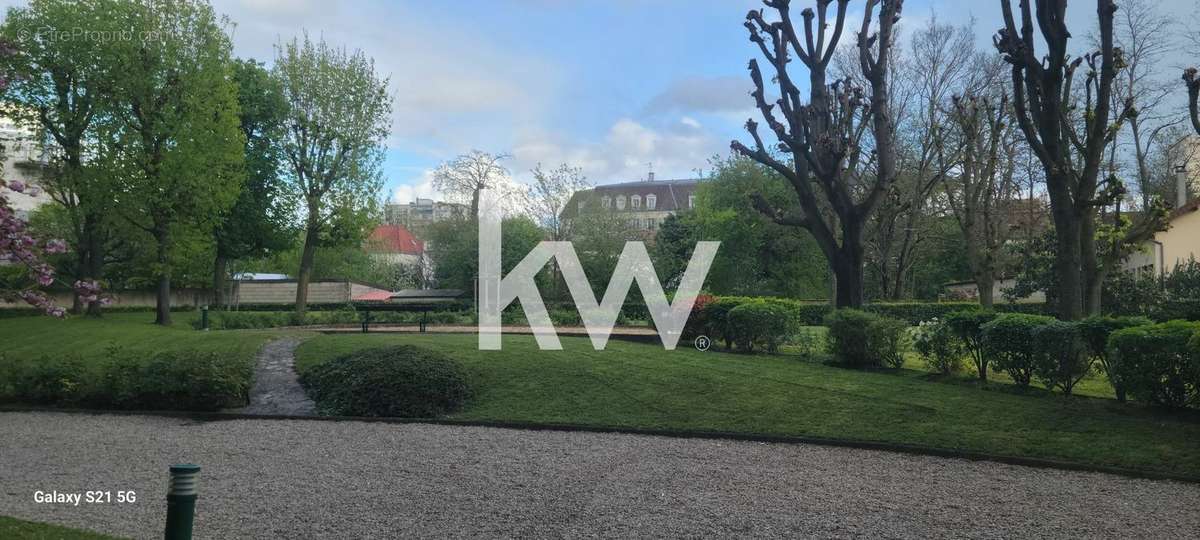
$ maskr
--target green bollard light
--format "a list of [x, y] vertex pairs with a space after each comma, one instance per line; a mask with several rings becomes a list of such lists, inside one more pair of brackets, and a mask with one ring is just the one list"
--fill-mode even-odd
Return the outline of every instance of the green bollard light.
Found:
[[201, 307], [201, 324], [202, 330], [207, 331], [209, 330], [209, 306], [206, 305]]
[[200, 466], [192, 464], [171, 465], [170, 470], [171, 478], [169, 491], [167, 497], [167, 515], [164, 540], [191, 540], [192, 536], [195, 505], [197, 497], [197, 483]]

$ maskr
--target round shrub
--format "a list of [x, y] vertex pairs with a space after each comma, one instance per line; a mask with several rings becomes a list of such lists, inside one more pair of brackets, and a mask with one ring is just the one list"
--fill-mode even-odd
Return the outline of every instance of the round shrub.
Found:
[[1086, 345], [1079, 322], [1055, 321], [1047, 322], [1034, 330], [1034, 338], [1038, 353], [1034, 363], [1033, 374], [1049, 389], [1060, 389], [1065, 395], [1070, 395], [1075, 385], [1091, 371], [1093, 361]]
[[949, 330], [957, 337], [966, 353], [971, 359], [980, 380], [986, 382], [990, 358], [984, 351], [982, 327], [996, 318], [998, 314], [993, 311], [976, 308], [951, 312], [945, 317], [944, 321]]
[[1200, 407], [1200, 339], [1195, 338], [1200, 329], [1200, 323], [1172, 321], [1167, 323], [1129, 328], [1115, 332], [1111, 335], [1109, 343], [1109, 361], [1130, 395], [1137, 399], [1169, 408]]
[[854, 309], [840, 309], [832, 312], [826, 317], [825, 322], [828, 328], [827, 345], [836, 363], [853, 368], [877, 368], [885, 365], [899, 368], [903, 363], [903, 354], [908, 345], [905, 340], [907, 328], [906, 322]]
[[995, 368], [1006, 371], [1015, 383], [1022, 387], [1028, 387], [1033, 376], [1034, 366], [1037, 361], [1039, 352], [1035, 335], [1037, 329], [1055, 320], [1051, 317], [1021, 314], [1004, 314], [998, 316], [993, 320], [981, 326], [984, 354], [991, 356]]
[[710, 335], [707, 306], [716, 300], [714, 296], [701, 294], [697, 296], [694, 301], [689, 316], [682, 333], [683, 339], [693, 339], [701, 335]]
[[913, 345], [915, 349], [922, 357], [932, 371], [945, 375], [955, 374], [963, 369], [963, 358], [966, 354], [966, 349], [963, 343], [946, 322], [936, 319], [920, 323], [913, 331]]
[[704, 305], [703, 316], [707, 324], [708, 336], [714, 340], [723, 340], [727, 349], [732, 349], [734, 338], [734, 332], [729, 324], [728, 317], [729, 312], [738, 306], [752, 300], [744, 297], [720, 297]]
[[433, 350], [409, 345], [362, 350], [335, 359], [305, 371], [301, 376], [301, 380], [322, 413], [332, 415], [432, 418], [454, 412], [462, 407], [470, 395], [470, 390], [461, 366], [454, 360]]
[[738, 305], [727, 313], [728, 322], [727, 327], [740, 351], [751, 352], [757, 344], [769, 352], [776, 352], [780, 344], [786, 340], [793, 329], [792, 318], [783, 306], [774, 302], [758, 300]]
[[1079, 330], [1087, 348], [1087, 353], [1104, 371], [1108, 380], [1113, 387], [1116, 398], [1122, 402], [1126, 401], [1126, 389], [1108, 356], [1108, 342], [1110, 337], [1114, 332], [1128, 328], [1151, 325], [1153, 321], [1144, 317], [1121, 317], [1093, 316], [1078, 322]]

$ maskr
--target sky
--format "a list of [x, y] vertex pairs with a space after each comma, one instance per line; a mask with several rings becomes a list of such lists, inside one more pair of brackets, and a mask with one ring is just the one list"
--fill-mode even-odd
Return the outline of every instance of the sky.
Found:
[[[564, 162], [580, 168], [591, 183], [601, 184], [644, 179], [651, 168], [659, 179], [696, 177], [709, 168], [711, 157], [728, 154], [730, 140], [744, 137], [743, 122], [754, 115], [746, 64], [757, 52], [742, 25], [747, 11], [762, 5], [760, 0], [461, 0], [447, 1], [211, 0], [215, 9], [236, 23], [231, 30], [235, 55], [271, 62], [278, 44], [304, 32], [373, 56], [378, 71], [389, 77], [395, 102], [384, 173], [388, 197], [399, 202], [434, 195], [430, 174], [438, 164], [474, 149], [511, 156], [504, 162], [518, 181], [526, 180], [536, 164], [552, 167]], [[980, 46], [990, 47], [991, 34], [1001, 25], [998, 0], [907, 0], [900, 28], [918, 28], [932, 18], [961, 25], [976, 17]], [[1094, 23], [1095, 1], [1071, 0], [1067, 22], [1081, 38]], [[1181, 21], [1194, 20], [1198, 0], [1163, 0], [1157, 8]], [[865, 1], [853, 0], [847, 27], [857, 28]], [[795, 11], [815, 4], [815, 0], [793, 0]], [[0, 0], [0, 5], [22, 4], [12, 0]]]

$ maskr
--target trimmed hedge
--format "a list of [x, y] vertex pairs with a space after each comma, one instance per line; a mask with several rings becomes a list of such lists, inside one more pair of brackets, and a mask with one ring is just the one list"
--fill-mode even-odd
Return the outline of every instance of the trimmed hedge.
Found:
[[750, 353], [756, 345], [772, 353], [777, 352], [779, 347], [795, 330], [792, 317], [784, 306], [777, 302], [758, 300], [737, 305], [727, 313], [728, 328], [738, 349]]
[[959, 372], [963, 367], [963, 360], [967, 353], [967, 348], [951, 326], [944, 321], [934, 319], [921, 323], [913, 332], [913, 346], [934, 372], [944, 375], [949, 375]]
[[[348, 325], [359, 324], [367, 312], [347, 310], [307, 312], [301, 320], [294, 312], [239, 311], [211, 311], [209, 317], [209, 327], [214, 330], [257, 329], [313, 325]], [[385, 311], [369, 311], [372, 324], [415, 324], [421, 321], [423, 315], [430, 324], [475, 324], [474, 313], [453, 311], [434, 311], [423, 314], [419, 312]], [[198, 329], [202, 326], [199, 319], [192, 321], [193, 327]]]
[[1087, 318], [1078, 322], [1082, 338], [1087, 348], [1087, 352], [1094, 362], [1098, 363], [1112, 386], [1117, 400], [1123, 403], [1127, 398], [1125, 387], [1121, 382], [1120, 375], [1114, 368], [1109, 358], [1108, 351], [1108, 344], [1111, 334], [1120, 330], [1154, 324], [1150, 319], [1143, 317], [1112, 317], [1103, 316]]
[[993, 367], [1006, 372], [1019, 387], [1029, 387], [1040, 352], [1035, 332], [1040, 328], [1056, 319], [1043, 316], [1011, 313], [997, 316], [995, 319], [981, 326], [984, 354], [992, 357]]
[[454, 412], [463, 406], [471, 394], [467, 379], [458, 363], [445, 355], [429, 349], [408, 345], [361, 350], [316, 366], [301, 374], [300, 380], [323, 414], [333, 415], [432, 418]]
[[1093, 362], [1079, 324], [1075, 322], [1052, 320], [1036, 328], [1033, 333], [1037, 355], [1033, 368], [1033, 374], [1049, 389], [1059, 388], [1065, 395], [1070, 395], [1077, 383], [1090, 373]]
[[828, 331], [827, 346], [836, 363], [853, 368], [876, 368], [886, 366], [898, 368], [903, 365], [903, 354], [907, 346], [906, 339], [907, 325], [902, 321], [881, 316], [874, 313], [850, 309], [840, 309], [829, 314], [825, 320]]
[[[979, 304], [972, 302], [951, 302], [931, 303], [911, 302], [867, 303], [860, 310], [904, 321], [910, 326], [917, 326], [922, 322], [935, 319], [943, 320], [952, 313], [969, 310], [980, 311]], [[765, 297], [744, 297], [726, 296], [716, 298], [714, 302], [732, 305], [759, 300], [777, 303], [790, 311], [796, 324], [803, 326], [822, 326], [826, 317], [834, 310], [828, 303], [803, 302], [785, 299]], [[1044, 304], [997, 304], [994, 309], [1003, 313], [1022, 313], [1038, 315], [1049, 315], [1054, 307]]]
[[950, 330], [960, 341], [966, 353], [974, 365], [978, 377], [982, 382], [986, 382], [991, 356], [985, 351], [983, 341], [983, 326], [998, 317], [998, 313], [977, 308], [951, 312], [945, 319], [945, 323]]
[[212, 411], [246, 404], [253, 379], [253, 361], [216, 353], [190, 352], [162, 352], [147, 358], [133, 356], [113, 348], [101, 362], [87, 362], [77, 357], [49, 357], [20, 361], [0, 360], [0, 402], [65, 406], [85, 406], [109, 409]]
[[1200, 407], [1200, 340], [1197, 336], [1200, 331], [1200, 323], [1181, 321], [1173, 321], [1165, 323], [1124, 329], [1114, 332], [1109, 339], [1109, 361], [1130, 395], [1137, 399], [1169, 408]]

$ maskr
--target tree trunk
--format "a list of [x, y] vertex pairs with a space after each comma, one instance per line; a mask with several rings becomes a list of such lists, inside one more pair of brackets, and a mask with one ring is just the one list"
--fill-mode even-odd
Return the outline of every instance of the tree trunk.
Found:
[[[85, 219], [87, 254], [86, 267], [82, 278], [99, 281], [103, 276], [103, 265], [104, 257], [103, 239], [99, 224], [101, 217], [89, 214]], [[98, 299], [88, 303], [87, 315], [91, 317], [100, 317], [102, 305]]]
[[1082, 219], [1075, 212], [1071, 197], [1066, 187], [1070, 180], [1066, 178], [1046, 179], [1050, 195], [1055, 231], [1057, 253], [1055, 254], [1054, 271], [1057, 278], [1057, 314], [1061, 320], [1078, 320], [1083, 318], [1084, 293], [1086, 286], [1083, 279]]
[[835, 308], [862, 308], [864, 300], [863, 248], [855, 242], [844, 245], [838, 250], [832, 265], [834, 270], [836, 286], [835, 291]]
[[156, 317], [155, 324], [166, 326], [172, 324], [170, 306], [171, 275], [169, 255], [170, 236], [166, 225], [156, 225], [154, 236], [157, 243], [157, 263], [159, 267], [159, 276], [156, 294]]
[[223, 308], [226, 303], [225, 292], [228, 261], [227, 257], [218, 251], [214, 260], [213, 279], [213, 291], [212, 302], [214, 307]]
[[[83, 242], [76, 244], [76, 274], [80, 280], [84, 278], [83, 277], [86, 273], [86, 269], [88, 266], [88, 259], [87, 250]], [[85, 306], [80, 295], [76, 290], [73, 295], [72, 306], [70, 312], [75, 315], [83, 314]]]
[[990, 310], [994, 307], [994, 296], [995, 278], [993, 273], [989, 270], [984, 270], [976, 273], [976, 282], [980, 304], [983, 309]]
[[307, 229], [298, 273], [295, 311], [298, 318], [303, 318], [307, 308], [308, 287], [311, 277], [315, 256], [315, 252], [319, 238], [319, 230], [317, 226], [310, 224]]

